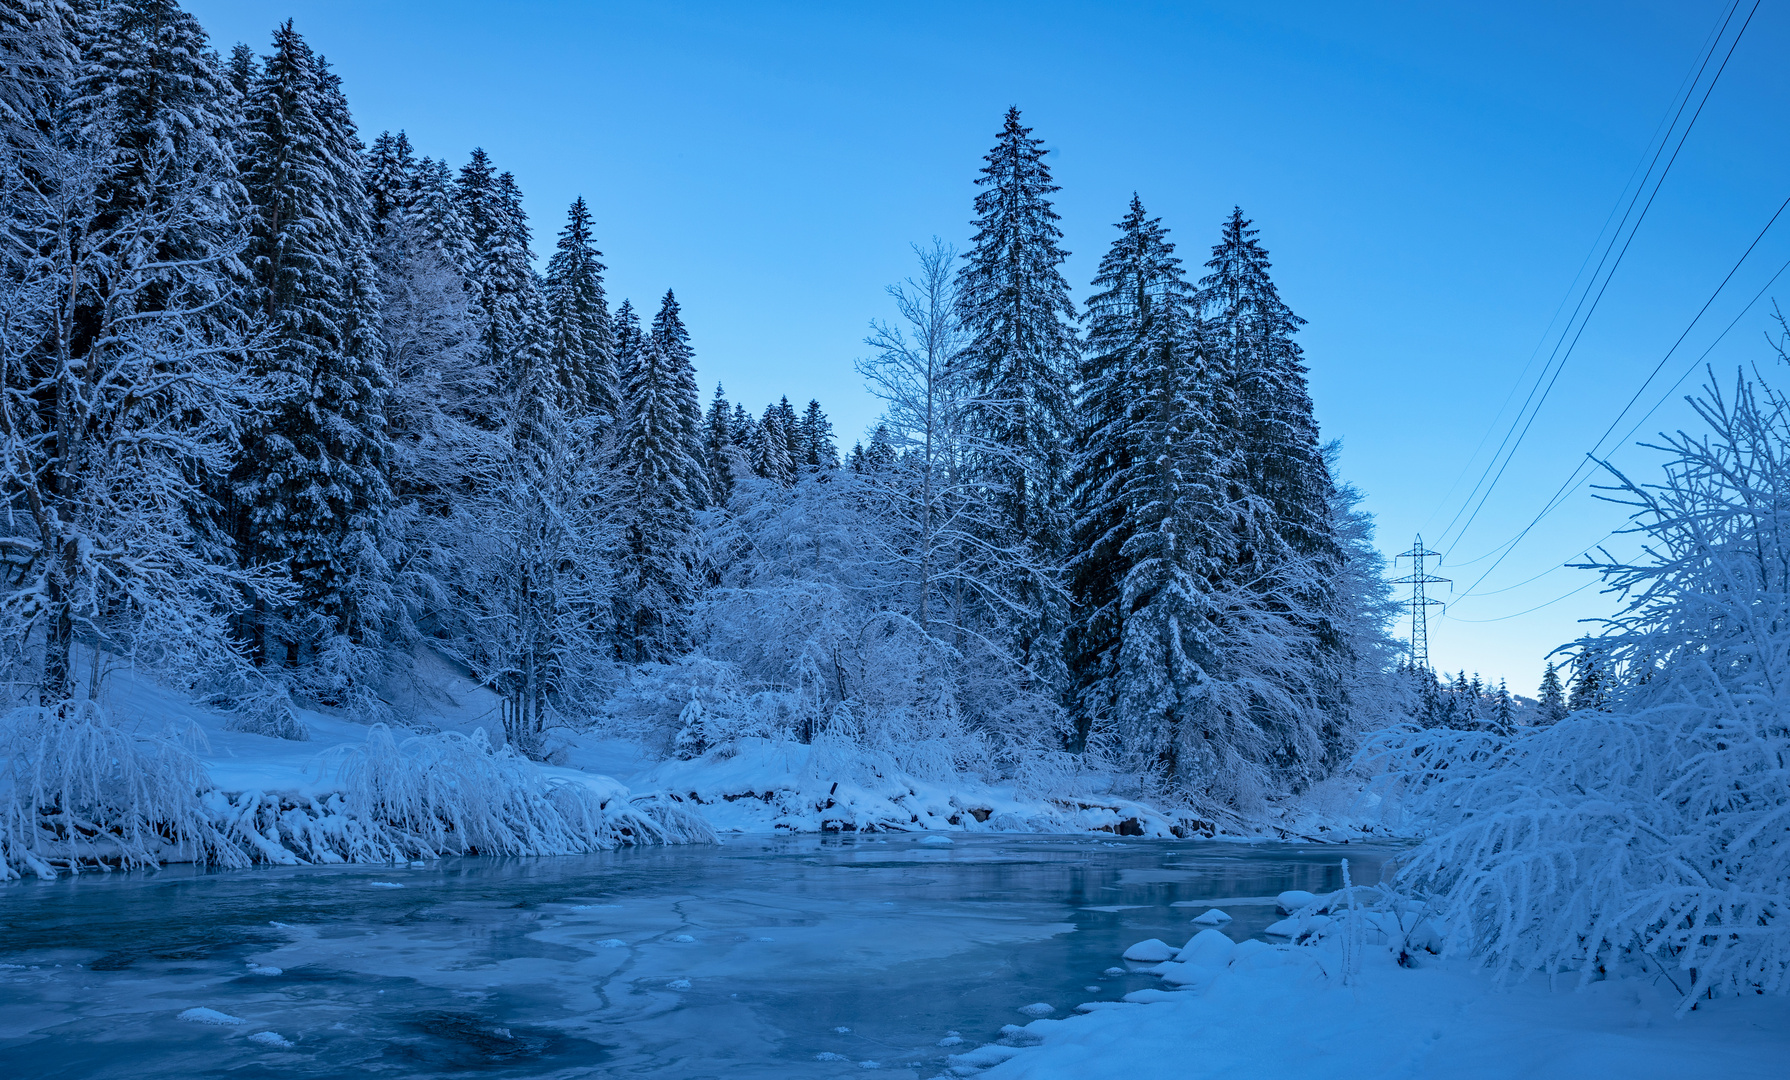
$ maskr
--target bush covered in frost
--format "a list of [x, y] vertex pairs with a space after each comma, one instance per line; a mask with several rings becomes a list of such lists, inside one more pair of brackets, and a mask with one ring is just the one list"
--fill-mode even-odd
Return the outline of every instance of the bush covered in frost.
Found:
[[1381, 788], [1427, 825], [1431, 836], [1408, 860], [1404, 879], [1430, 892], [1446, 916], [1454, 946], [1478, 952], [1500, 973], [1576, 970], [1585, 981], [1625, 963], [1664, 973], [1678, 986], [1687, 1009], [1709, 994], [1790, 990], [1790, 608], [1790, 398], [1743, 377], [1731, 397], [1710, 389], [1694, 403], [1710, 432], [1669, 437], [1658, 447], [1670, 456], [1663, 482], [1643, 485], [1616, 474], [1615, 498], [1632, 505], [1644, 555], [1633, 561], [1606, 559], [1591, 564], [1623, 604], [1596, 641], [1618, 678], [1607, 710], [1577, 712], [1556, 725], [1515, 737], [1479, 732], [1405, 730], [1384, 734], [1366, 748], [1363, 759], [1382, 771]]
[[93, 702], [70, 702], [59, 708], [17, 708], [0, 718], [0, 880], [30, 873], [43, 877], [90, 868], [145, 867], [170, 859], [194, 859], [244, 866], [249, 860], [222, 833], [200, 796], [210, 785], [203, 766], [184, 743], [171, 733], [149, 734], [119, 727]]

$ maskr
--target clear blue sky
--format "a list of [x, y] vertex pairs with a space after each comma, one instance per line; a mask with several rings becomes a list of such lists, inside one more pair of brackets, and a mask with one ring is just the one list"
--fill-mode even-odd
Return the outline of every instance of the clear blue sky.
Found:
[[[1763, 3], [1549, 401], [1471, 529], [1443, 534], [1511, 415], [1505, 406], [1585, 257], [1726, 5], [1713, 0], [1643, 3], [1449, 5], [977, 3], [870, 5], [191, 1], [221, 50], [242, 39], [264, 50], [272, 25], [288, 16], [341, 73], [364, 136], [404, 128], [420, 151], [460, 164], [475, 145], [519, 176], [543, 253], [576, 194], [592, 204], [613, 296], [649, 306], [669, 285], [684, 304], [707, 394], [717, 380], [756, 410], [778, 394], [824, 402], [847, 446], [876, 416], [852, 368], [869, 319], [889, 315], [882, 287], [908, 273], [910, 241], [967, 239], [973, 175], [1011, 103], [1050, 145], [1078, 301], [1132, 191], [1166, 221], [1189, 264], [1200, 264], [1233, 203], [1255, 218], [1286, 299], [1311, 322], [1303, 335], [1322, 429], [1345, 442], [1342, 474], [1365, 490], [1387, 552], [1404, 549], [1421, 528], [1461, 590], [1491, 564], [1471, 561], [1520, 531], [1639, 384], [1790, 190], [1789, 8]], [[1541, 522], [1478, 589], [1431, 626], [1436, 665], [1508, 676], [1516, 691], [1534, 693], [1543, 653], [1609, 607], [1593, 587], [1521, 616], [1585, 582], [1581, 572], [1553, 569], [1618, 524], [1620, 515], [1582, 491]], [[1668, 385], [1790, 255], [1790, 214], [1785, 214], [1666, 370]], [[1772, 363], [1763, 302], [1709, 358], [1730, 372], [1738, 362]], [[1647, 474], [1657, 456], [1627, 447], [1616, 463]], [[1642, 432], [1684, 422], [1684, 408], [1669, 403]]]

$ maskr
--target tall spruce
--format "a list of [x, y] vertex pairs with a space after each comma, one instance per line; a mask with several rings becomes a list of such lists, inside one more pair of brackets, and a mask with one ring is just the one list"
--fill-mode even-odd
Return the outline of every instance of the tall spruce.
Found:
[[672, 374], [683, 460], [687, 463], [684, 485], [695, 500], [694, 509], [702, 509], [708, 502], [706, 472], [702, 466], [702, 413], [695, 376], [694, 354], [689, 333], [682, 320], [680, 306], [672, 290], [668, 289], [652, 322], [651, 336], [662, 354], [667, 370]]
[[1033, 137], [1016, 107], [1009, 109], [997, 141], [977, 179], [973, 244], [959, 272], [960, 320], [971, 340], [959, 358], [973, 398], [967, 415], [976, 467], [1006, 534], [1000, 541], [1019, 556], [1005, 569], [1024, 610], [1009, 621], [1011, 646], [1021, 663], [1036, 671], [1060, 659], [1051, 643], [1061, 624], [1055, 576], [1043, 569], [1059, 564], [1064, 538], [1064, 482], [1073, 404], [1071, 382], [1078, 348], [1073, 323], [1075, 312], [1060, 266], [1067, 257], [1050, 196], [1056, 192], [1041, 139]]
[[[251, 356], [258, 372], [274, 389], [277, 404], [247, 433], [233, 479], [243, 548], [252, 561], [286, 564], [298, 599], [277, 630], [287, 664], [297, 663], [307, 645], [319, 650], [321, 693], [340, 696], [353, 680], [353, 665], [340, 647], [366, 648], [388, 600], [378, 532], [389, 499], [384, 471], [387, 452], [382, 411], [387, 384], [378, 342], [379, 298], [371, 254], [371, 230], [359, 167], [360, 147], [338, 81], [288, 22], [278, 29], [246, 101], [244, 177], [252, 203], [249, 295], [266, 343]], [[264, 647], [265, 624], [251, 628], [257, 647]]]
[[831, 423], [818, 400], [811, 399], [798, 424], [798, 431], [801, 450], [800, 463], [805, 469], [818, 473], [831, 472], [839, 467], [839, 457]]
[[623, 388], [629, 411], [616, 449], [620, 491], [621, 554], [616, 593], [619, 658], [633, 661], [668, 661], [687, 645], [688, 621], [695, 596], [694, 545], [696, 514], [705, 503], [703, 476], [694, 441], [697, 408], [687, 334], [682, 334], [674, 300], [669, 292], [651, 335], [638, 336], [627, 323], [633, 312], [626, 302], [618, 312], [630, 362]]
[[790, 443], [782, 411], [775, 405], [768, 406], [761, 420], [754, 430], [750, 447], [751, 465], [757, 475], [786, 487], [793, 483], [796, 477], [796, 469], [789, 452]]
[[560, 385], [563, 404], [572, 415], [594, 414], [606, 428], [613, 424], [619, 412], [619, 387], [616, 373], [611, 322], [603, 285], [604, 266], [594, 242], [592, 217], [581, 196], [573, 202], [546, 271], [544, 283], [548, 324], [548, 351]]
[[734, 440], [731, 408], [721, 384], [717, 383], [715, 393], [704, 420], [704, 462], [708, 471], [708, 488], [711, 501], [715, 506], [726, 507], [734, 492], [734, 470], [742, 452]]
[[1242, 740], [1237, 731], [1212, 729], [1225, 713], [1203, 700], [1221, 665], [1211, 585], [1221, 547], [1219, 493], [1214, 489], [1215, 435], [1202, 364], [1203, 337], [1191, 287], [1159, 219], [1149, 218], [1136, 195], [1093, 284], [1101, 290], [1089, 302], [1088, 354], [1081, 364], [1083, 434], [1078, 441], [1074, 574], [1079, 616], [1073, 635], [1079, 730], [1084, 740], [1096, 725], [1110, 725], [1137, 766], [1171, 783], [1210, 784], [1226, 764], [1222, 756]]

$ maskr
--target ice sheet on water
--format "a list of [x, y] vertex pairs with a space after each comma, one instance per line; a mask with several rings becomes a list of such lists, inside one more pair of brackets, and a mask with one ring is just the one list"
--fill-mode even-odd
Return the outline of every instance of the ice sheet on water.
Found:
[[243, 1019], [212, 1009], [204, 1007], [191, 1007], [178, 1014], [179, 1019], [190, 1022], [217, 1025], [239, 1025], [245, 1023]]
[[676, 943], [694, 943], [696, 939], [692, 935], [686, 934], [679, 934], [672, 937], [670, 940]]
[[397, 889], [405, 888], [406, 886], [400, 883], [376, 881], [368, 883], [368, 887], [374, 888]]
[[921, 844], [938, 846], [951, 845], [955, 843], [950, 837], [936, 834], [931, 834], [920, 841]]
[[692, 985], [691, 981], [687, 979], [679, 978], [670, 981], [667, 985], [669, 989], [676, 991], [686, 991], [691, 989]]
[[289, 1048], [294, 1044], [274, 1031], [263, 1031], [247, 1036], [249, 1041], [277, 1048]]
[[610, 938], [595, 942], [596, 947], [603, 948], [617, 948], [624, 947], [628, 944], [621, 939], [615, 938]]

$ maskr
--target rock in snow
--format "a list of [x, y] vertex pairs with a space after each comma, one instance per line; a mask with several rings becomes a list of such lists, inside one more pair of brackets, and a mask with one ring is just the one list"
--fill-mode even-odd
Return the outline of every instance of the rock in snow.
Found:
[[1023, 1014], [1034, 1017], [1042, 1017], [1050, 1015], [1056, 1011], [1053, 1005], [1040, 1002], [1023, 1006], [1018, 1010]]
[[273, 1031], [263, 1031], [247, 1036], [249, 1041], [277, 1048], [290, 1048], [293, 1044], [288, 1040]]
[[202, 1007], [193, 1007], [185, 1010], [178, 1015], [179, 1019], [191, 1022], [218, 1025], [239, 1025], [247, 1022], [242, 1019], [213, 1009]]
[[1232, 921], [1232, 917], [1221, 910], [1214, 908], [1193, 919], [1193, 923], [1205, 926], [1216, 926], [1226, 922]]
[[1311, 892], [1300, 890], [1289, 890], [1278, 894], [1276, 901], [1279, 911], [1284, 914], [1291, 914], [1317, 901], [1318, 897]]
[[1152, 938], [1134, 944], [1123, 953], [1123, 958], [1130, 961], [1146, 963], [1156, 963], [1172, 959], [1178, 951], [1159, 939]]
[[1200, 967], [1221, 967], [1229, 962], [1236, 946], [1228, 936], [1216, 929], [1205, 929], [1196, 934], [1176, 953], [1175, 961]]

